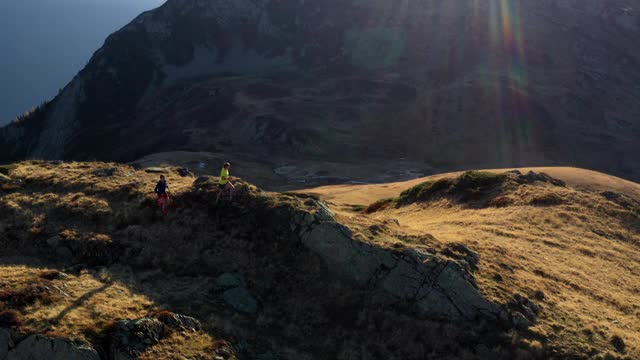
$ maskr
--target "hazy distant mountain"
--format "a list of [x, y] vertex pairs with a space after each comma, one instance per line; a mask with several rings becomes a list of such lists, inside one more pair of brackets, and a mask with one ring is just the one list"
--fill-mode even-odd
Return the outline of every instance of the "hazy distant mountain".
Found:
[[130, 160], [156, 151], [183, 150], [247, 153], [267, 159], [279, 156], [302, 159], [360, 162], [376, 160], [384, 168], [387, 159], [407, 158], [446, 168], [557, 164], [572, 164], [638, 179], [640, 175], [640, 11], [631, 1], [535, 0], [510, 1], [358, 0], [277, 1], [273, 0], [171, 0], [161, 7], [143, 15], [111, 36], [86, 66], [54, 101], [22, 123], [6, 128], [0, 140], [0, 160], [35, 157]]
[[163, 0], [23, 0], [17, 1], [1, 0], [0, 5], [0, 73], [0, 125], [5, 124], [20, 114], [45, 101], [54, 97], [59, 88], [64, 87], [71, 77], [85, 65], [93, 52], [99, 48], [108, 34], [121, 27], [143, 11], [159, 6]]

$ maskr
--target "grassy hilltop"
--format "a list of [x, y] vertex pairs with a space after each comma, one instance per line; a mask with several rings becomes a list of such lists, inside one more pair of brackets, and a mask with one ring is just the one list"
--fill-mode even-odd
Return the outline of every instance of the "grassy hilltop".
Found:
[[[2, 360], [2, 332], [9, 334], [9, 351], [24, 351], [30, 334], [40, 334], [49, 340], [70, 339], [94, 350], [97, 358], [190, 359], [536, 359], [559, 358], [592, 359], [640, 358], [640, 196], [640, 185], [577, 169], [545, 169], [550, 174], [495, 171], [445, 175], [403, 183], [372, 185], [343, 185], [286, 193], [266, 192], [240, 180], [238, 197], [215, 205], [216, 177], [180, 176], [177, 167], [147, 170], [114, 163], [25, 162], [1, 167], [0, 192], [0, 356]], [[159, 216], [152, 191], [159, 170], [167, 174], [174, 201], [168, 218]]]

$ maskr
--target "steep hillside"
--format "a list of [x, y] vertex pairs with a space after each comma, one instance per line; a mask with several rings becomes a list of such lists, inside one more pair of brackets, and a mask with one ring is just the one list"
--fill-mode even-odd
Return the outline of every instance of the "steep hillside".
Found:
[[[113, 163], [24, 162], [0, 167], [0, 348], [0, 360], [38, 355], [42, 358], [141, 359], [426, 359], [631, 359], [640, 357], [639, 280], [640, 202], [632, 192], [581, 189], [540, 173], [498, 173], [471, 172], [422, 183], [366, 208], [331, 200], [328, 205], [312, 194], [268, 193], [239, 180], [236, 198], [215, 203], [217, 178], [180, 176], [177, 167], [137, 169]], [[161, 217], [151, 193], [159, 172], [167, 175], [174, 200], [170, 215]], [[637, 190], [638, 185], [627, 183], [628, 189]]]
[[529, 329], [552, 344], [568, 348], [574, 353], [595, 355], [595, 348], [606, 348], [622, 336], [626, 344], [625, 353], [632, 358], [639, 357], [640, 311], [640, 280], [637, 275], [640, 268], [640, 185], [600, 173], [570, 168], [541, 168], [557, 178], [525, 169], [506, 172], [502, 170], [446, 174], [401, 183], [373, 185], [331, 186], [304, 191], [328, 201], [331, 207], [349, 220], [375, 230], [377, 238], [402, 238], [404, 243], [418, 243], [426, 238], [435, 249], [461, 243], [479, 252], [481, 261], [476, 274], [479, 285], [489, 297], [500, 299], [516, 291], [539, 299], [544, 310], [537, 325]]
[[0, 131], [0, 160], [43, 158], [133, 160], [158, 151], [179, 150], [220, 152], [265, 160], [275, 157], [359, 163], [364, 161], [406, 158], [439, 169], [568, 164], [600, 170], [633, 179], [640, 179], [640, 122], [640, 53], [636, 44], [640, 31], [640, 14], [633, 1], [471, 1], [410, 0], [401, 2], [348, 0], [227, 1], [169, 0], [162, 8], [143, 14], [107, 39], [88, 64], [51, 103], [25, 119]]

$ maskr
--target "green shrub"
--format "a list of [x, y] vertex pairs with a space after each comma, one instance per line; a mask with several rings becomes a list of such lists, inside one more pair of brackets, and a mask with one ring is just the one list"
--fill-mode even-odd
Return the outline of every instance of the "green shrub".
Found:
[[368, 214], [382, 210], [387, 208], [397, 200], [393, 198], [388, 198], [386, 199], [378, 200], [367, 207], [364, 211], [364, 212]]
[[434, 182], [425, 182], [415, 186], [401, 193], [400, 197], [398, 199], [400, 203], [405, 204], [420, 201], [424, 201], [428, 200], [433, 197], [433, 195], [441, 191], [447, 190], [451, 185], [451, 179], [441, 179]]
[[454, 187], [456, 191], [466, 191], [471, 190], [476, 191], [480, 191], [488, 189], [503, 183], [506, 178], [505, 174], [496, 174], [488, 172], [478, 171], [467, 171], [456, 179]]

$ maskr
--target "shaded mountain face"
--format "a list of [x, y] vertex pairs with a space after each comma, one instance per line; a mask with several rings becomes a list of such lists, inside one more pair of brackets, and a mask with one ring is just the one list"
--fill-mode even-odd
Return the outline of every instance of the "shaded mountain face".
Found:
[[74, 74], [84, 66], [91, 55], [110, 33], [126, 24], [143, 11], [160, 6], [164, 1], [158, 0], [22, 0], [20, 1], [0, 1], [0, 82], [0, 126], [7, 124], [21, 114], [55, 95], [58, 90], [65, 85]]
[[245, 153], [266, 159], [273, 156], [352, 162], [367, 160], [407, 158], [422, 161], [439, 168], [557, 164], [574, 164], [640, 180], [640, 47], [640, 12], [631, 1], [525, 0], [518, 1], [344, 0], [241, 0], [235, 1], [171, 0], [158, 9], [143, 14], [110, 37], [89, 63], [54, 100], [27, 118], [2, 130], [0, 160], [7, 161], [25, 157], [130, 160], [158, 151], [183, 150]]

